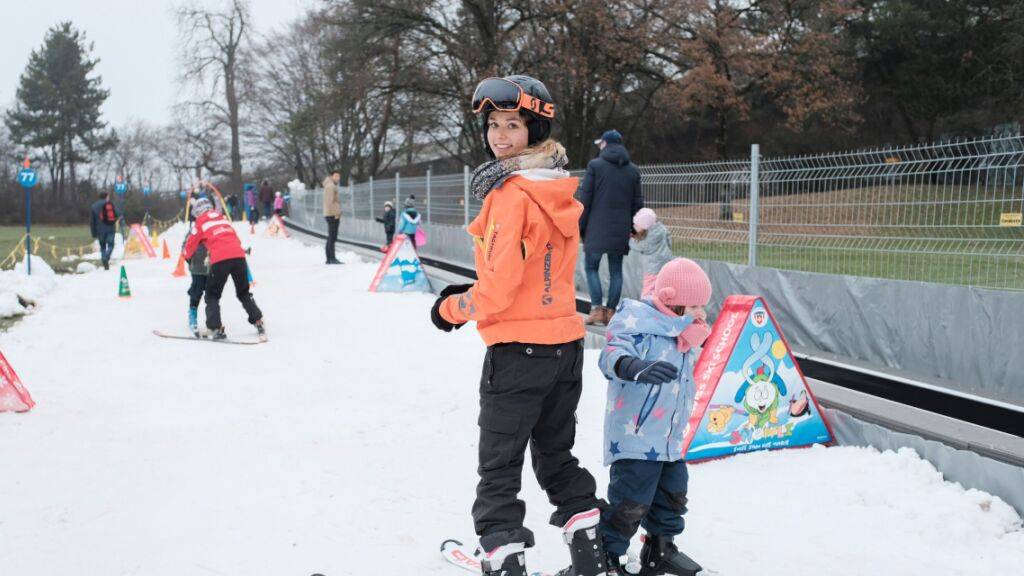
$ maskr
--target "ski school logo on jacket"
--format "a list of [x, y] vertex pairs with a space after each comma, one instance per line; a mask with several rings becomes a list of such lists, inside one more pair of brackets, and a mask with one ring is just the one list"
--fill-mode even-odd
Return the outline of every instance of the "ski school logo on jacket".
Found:
[[502, 224], [492, 221], [488, 227], [487, 238], [487, 248], [485, 256], [485, 262], [490, 262], [496, 245], [499, 232]]
[[543, 278], [544, 294], [541, 301], [543, 306], [547, 306], [553, 304], [553, 298], [551, 294], [552, 284], [552, 278], [551, 274], [552, 268], [552, 262], [553, 246], [550, 242], [545, 245], [545, 251], [543, 271]]

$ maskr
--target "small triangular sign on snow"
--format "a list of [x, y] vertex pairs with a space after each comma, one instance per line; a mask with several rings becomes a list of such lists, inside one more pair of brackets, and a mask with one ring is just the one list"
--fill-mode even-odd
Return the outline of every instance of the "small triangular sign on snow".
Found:
[[120, 271], [119, 287], [118, 292], [118, 296], [122, 298], [131, 298], [131, 292], [125, 267], [126, 266], [122, 265]]
[[759, 450], [788, 448], [831, 443], [834, 437], [828, 423], [791, 352], [778, 324], [763, 298], [758, 296], [735, 295], [727, 298], [694, 368], [695, 394], [692, 413], [685, 429], [682, 450], [685, 460], [694, 461]]
[[25, 412], [31, 409], [35, 404], [30, 395], [5, 357], [0, 352], [0, 412], [8, 411]]
[[414, 247], [406, 235], [399, 234], [395, 238], [374, 277], [369, 289], [372, 292], [432, 292], [431, 286]]

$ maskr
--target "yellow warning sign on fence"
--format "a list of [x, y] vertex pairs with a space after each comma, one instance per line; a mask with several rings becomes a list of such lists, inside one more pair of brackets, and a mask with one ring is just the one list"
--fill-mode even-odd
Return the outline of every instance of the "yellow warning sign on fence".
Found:
[[742, 212], [733, 212], [732, 216], [733, 222], [742, 223], [744, 220], [744, 216]]
[[1022, 226], [1022, 213], [1002, 213], [1000, 219], [1000, 227], [1018, 227]]

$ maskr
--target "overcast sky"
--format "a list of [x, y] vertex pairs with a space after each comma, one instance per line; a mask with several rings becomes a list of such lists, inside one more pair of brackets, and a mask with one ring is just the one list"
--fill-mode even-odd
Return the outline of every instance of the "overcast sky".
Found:
[[[110, 94], [103, 108], [104, 120], [116, 128], [132, 118], [147, 120], [157, 124], [170, 121], [170, 107], [175, 101], [178, 91], [175, 81], [178, 72], [176, 61], [178, 42], [172, 10], [181, 0], [36, 0], [18, 3], [18, 10], [4, 9], [6, 16], [18, 11], [17, 19], [8, 19], [0, 33], [0, 109], [13, 106], [19, 78], [27, 64], [31, 51], [42, 45], [46, 30], [64, 20], [70, 20], [94, 45], [92, 56], [101, 60], [96, 68]], [[255, 27], [261, 33], [279, 29], [302, 14], [306, 8], [318, 5], [317, 0], [250, 0]], [[199, 0], [199, 5], [220, 6], [219, 0]]]

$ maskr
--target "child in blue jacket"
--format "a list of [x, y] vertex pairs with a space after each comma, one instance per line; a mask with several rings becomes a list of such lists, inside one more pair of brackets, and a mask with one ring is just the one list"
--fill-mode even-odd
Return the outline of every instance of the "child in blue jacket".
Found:
[[695, 351], [710, 334], [704, 309], [713, 293], [710, 280], [698, 264], [686, 258], [677, 258], [664, 265], [655, 280], [652, 293], [644, 300], [623, 300], [607, 329], [608, 344], [600, 355], [599, 366], [609, 380], [604, 435], [605, 464], [611, 466], [608, 493], [609, 506], [602, 513], [601, 528], [608, 556], [609, 567], [625, 574], [621, 564], [631, 538], [642, 524], [648, 534], [641, 553], [642, 575], [694, 575], [702, 568], [675, 547], [673, 537], [683, 532], [686, 509], [688, 474], [682, 451], [684, 429], [687, 424], [695, 393], [694, 376]]

